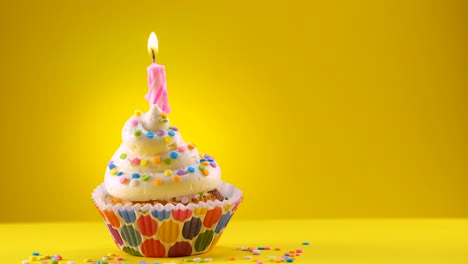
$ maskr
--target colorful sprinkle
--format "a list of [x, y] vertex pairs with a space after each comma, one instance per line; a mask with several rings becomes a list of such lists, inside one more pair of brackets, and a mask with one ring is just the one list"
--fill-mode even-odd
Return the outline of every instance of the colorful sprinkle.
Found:
[[41, 254], [38, 252], [32, 252], [32, 256], [38, 256]]
[[114, 169], [115, 167], [116, 169], [116, 165], [114, 164], [110, 164], [109, 167], [110, 170]]
[[208, 154], [204, 154], [203, 157], [207, 159], [213, 159], [213, 157]]
[[126, 183], [127, 179], [125, 177], [121, 177], [119, 180], [120, 183], [122, 184]]
[[168, 121], [168, 119], [166, 118], [160, 118], [160, 121], [164, 123], [167, 123]]
[[170, 156], [172, 159], [177, 159], [179, 155], [177, 152], [172, 152], [171, 151]]
[[256, 249], [251, 252], [255, 255], [260, 255], [260, 251]]
[[148, 175], [143, 175], [142, 177], [142, 181], [145, 182], [149, 180], [150, 178], [150, 176]]
[[218, 165], [214, 162], [210, 162], [210, 166], [213, 166], [211, 167], [216, 168], [217, 166]]
[[171, 164], [171, 160], [172, 159], [168, 158], [164, 160], [164, 163], [168, 165]]
[[171, 126], [170, 129], [174, 131], [178, 131], [178, 128], [174, 126]]
[[166, 136], [164, 139], [164, 141], [168, 144], [172, 142], [172, 138], [170, 136]]
[[160, 178], [156, 178], [153, 182], [154, 185], [158, 186], [162, 185], [163, 182], [162, 181]]
[[181, 146], [179, 146], [178, 149], [179, 152], [184, 152], [185, 151], [185, 147]]
[[165, 131], [163, 130], [158, 130], [157, 133], [158, 136], [161, 136], [165, 135]]
[[118, 172], [117, 168], [115, 168], [110, 171], [111, 175], [116, 175]]
[[309, 245], [311, 243], [307, 242], [302, 242], [302, 245]]
[[124, 174], [122, 173], [124, 172], [120, 171], [116, 174], [116, 176], [120, 176]]
[[167, 118], [167, 113], [163, 111], [160, 113], [160, 117], [163, 118]]
[[165, 176], [172, 176], [173, 173], [172, 170], [165, 170], [164, 174], [165, 172]]
[[172, 137], [175, 136], [175, 132], [171, 130], [172, 131], [168, 131], [168, 135]]
[[137, 173], [133, 173], [132, 176], [132, 178], [136, 178], [134, 179], [140, 178], [140, 175]]
[[303, 250], [301, 249], [296, 249], [296, 253], [303, 253]]
[[132, 164], [135, 165], [139, 165], [141, 161], [140, 159], [135, 157], [135, 158], [132, 159]]
[[192, 150], [196, 147], [192, 144], [190, 142], [187, 146], [187, 148], [190, 150]]
[[202, 169], [202, 172], [204, 176], [208, 176], [209, 174], [209, 170], [208, 169], [204, 169], [203, 171]]
[[127, 155], [126, 153], [122, 153], [120, 156], [120, 159], [126, 159]]
[[233, 261], [237, 259], [233, 256], [232, 256], [227, 259], [231, 261]]
[[150, 131], [146, 133], [146, 136], [149, 138], [154, 138], [154, 136], [155, 136], [153, 132]]
[[204, 170], [205, 168], [206, 167], [202, 164], [200, 164], [199, 167], [200, 170]]
[[137, 136], [138, 136], [142, 135], [142, 131], [138, 129], [134, 131], [134, 135]]
[[177, 175], [181, 176], [185, 174], [185, 170], [181, 169], [180, 168], [177, 172]]
[[159, 164], [161, 160], [160, 156], [154, 156], [152, 160], [153, 163], [155, 164]]
[[143, 159], [142, 161], [141, 159], [140, 165], [143, 166], [147, 166], [148, 164], [148, 160]]
[[134, 113], [135, 116], [141, 116], [142, 115], [142, 111], [140, 110], [135, 110]]
[[139, 121], [135, 119], [134, 118], [131, 122], [133, 126], [134, 126], [138, 125]]
[[181, 177], [177, 175], [175, 175], [172, 179], [173, 182], [177, 183], [181, 181]]
[[188, 171], [192, 173], [195, 172], [195, 168], [190, 166], [187, 168]]

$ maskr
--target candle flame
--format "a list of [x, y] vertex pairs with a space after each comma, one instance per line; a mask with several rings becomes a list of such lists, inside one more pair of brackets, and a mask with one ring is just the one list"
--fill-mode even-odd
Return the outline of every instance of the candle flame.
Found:
[[156, 34], [153, 32], [152, 32], [149, 37], [148, 40], [148, 51], [153, 60], [154, 62], [155, 60], [156, 55], [158, 52], [158, 40]]

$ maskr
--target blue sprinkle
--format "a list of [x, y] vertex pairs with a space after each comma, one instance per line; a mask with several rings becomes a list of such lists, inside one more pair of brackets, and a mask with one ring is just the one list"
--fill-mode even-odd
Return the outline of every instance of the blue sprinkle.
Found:
[[188, 171], [192, 173], [195, 172], [195, 168], [190, 166], [187, 168]]
[[147, 132], [146, 136], [149, 138], [153, 138], [154, 137], [154, 133], [152, 132]]
[[215, 160], [213, 159], [207, 159], [208, 162], [213, 162]]
[[201, 162], [207, 161], [207, 159], [200, 159], [200, 163]]
[[32, 252], [32, 256], [39, 256], [40, 255], [39, 252]]
[[124, 173], [121, 171], [120, 171], [115, 175], [120, 176]]
[[160, 262], [153, 262], [153, 264], [160, 264]]
[[109, 169], [113, 169], [117, 166], [114, 164], [110, 164], [109, 167]]
[[307, 242], [302, 242], [302, 245], [309, 245], [311, 243]]
[[171, 130], [169, 132], [168, 130], [168, 135], [173, 136], [171, 137], [175, 136], [175, 132]]
[[133, 173], [132, 176], [132, 178], [138, 178], [141, 176], [137, 173]]
[[293, 259], [291, 258], [286, 258], [286, 262], [290, 262], [289, 263], [293, 262]]
[[170, 157], [174, 159], [177, 159], [179, 155], [177, 152], [171, 152]]

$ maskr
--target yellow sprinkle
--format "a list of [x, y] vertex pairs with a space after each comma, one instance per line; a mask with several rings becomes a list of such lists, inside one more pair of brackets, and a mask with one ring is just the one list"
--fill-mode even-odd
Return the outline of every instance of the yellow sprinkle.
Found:
[[143, 166], [147, 166], [148, 164], [148, 160], [147, 160], [144, 159], [140, 161], [140, 165]]
[[167, 113], [163, 111], [160, 113], [160, 117], [163, 118], [167, 118]]
[[205, 169], [202, 171], [204, 176], [208, 176], [209, 174], [209, 170], [207, 169]]
[[172, 137], [168, 136], [167, 135], [164, 139], [167, 144], [171, 143], [172, 141]]
[[181, 177], [177, 175], [175, 175], [172, 179], [173, 182], [177, 183], [181, 181]]
[[172, 176], [173, 173], [172, 170], [165, 170], [164, 174], [165, 172], [165, 176]]
[[153, 161], [154, 164], [159, 164], [161, 160], [160, 156], [154, 156], [152, 161]]
[[118, 171], [117, 168], [114, 168], [110, 171], [111, 175], [116, 175]]
[[153, 181], [154, 185], [158, 186], [162, 185], [163, 182], [162, 181], [160, 178], [157, 178]]
[[135, 116], [141, 116], [142, 112], [141, 110], [135, 110], [134, 113]]

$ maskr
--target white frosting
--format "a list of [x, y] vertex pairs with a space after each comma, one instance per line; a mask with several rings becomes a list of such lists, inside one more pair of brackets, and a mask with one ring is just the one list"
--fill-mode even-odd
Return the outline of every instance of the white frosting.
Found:
[[[105, 187], [112, 196], [128, 201], [167, 200], [174, 197], [191, 195], [212, 190], [221, 183], [221, 174], [220, 169], [216, 162], [210, 157], [205, 158], [200, 156], [196, 147], [192, 144], [188, 144], [184, 142], [179, 132], [170, 127], [169, 120], [161, 117], [161, 111], [157, 106], [153, 106], [148, 113], [132, 116], [125, 124], [122, 131], [123, 142], [113, 156], [105, 174]], [[205, 159], [207, 165], [202, 165], [200, 159]], [[164, 132], [164, 135], [158, 135], [158, 131]], [[205, 174], [199, 166], [205, 167]], [[193, 168], [194, 172], [189, 172], [189, 167]], [[178, 175], [179, 170], [184, 175]]]

